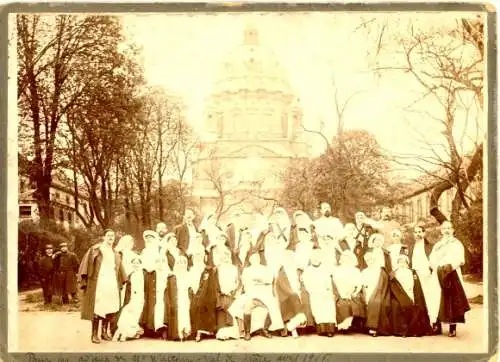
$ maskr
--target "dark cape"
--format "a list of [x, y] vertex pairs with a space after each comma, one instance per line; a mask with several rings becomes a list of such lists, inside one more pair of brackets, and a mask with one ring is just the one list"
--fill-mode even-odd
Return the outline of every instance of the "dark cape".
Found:
[[368, 329], [376, 331], [378, 335], [391, 335], [392, 331], [391, 322], [391, 299], [389, 281], [389, 275], [385, 268], [381, 268], [380, 273], [379, 280], [374, 292], [370, 297], [366, 304], [366, 321], [365, 325]]
[[[97, 281], [102, 261], [102, 254], [98, 245], [93, 245], [87, 252], [82, 259], [79, 270], [79, 275], [82, 289], [84, 290], [81, 311], [81, 318], [85, 320], [93, 320], [97, 285]], [[114, 251], [115, 259], [115, 272], [118, 289], [120, 291], [127, 278], [119, 254]]]
[[217, 329], [216, 309], [217, 305], [217, 295], [218, 283], [216, 269], [208, 265], [200, 275], [199, 288], [196, 293], [191, 293], [191, 297], [190, 314], [192, 331], [205, 331], [211, 333], [215, 333]]
[[414, 297], [414, 302], [406, 293], [398, 280], [392, 274], [390, 278], [391, 308], [392, 334], [398, 336], [412, 337], [430, 335], [432, 334], [432, 328], [429, 319], [424, 296], [418, 276], [416, 272], [412, 271], [414, 283], [413, 289]]
[[[155, 329], [154, 325], [155, 315], [155, 306], [157, 302], [156, 293], [156, 271], [148, 272], [144, 270], [144, 304], [143, 311], [141, 315], [139, 324], [146, 330], [147, 330], [153, 333]], [[160, 302], [166, 303], [165, 299]], [[163, 287], [166, 288], [167, 284]], [[164, 290], [164, 296], [165, 294], [165, 288]]]
[[457, 273], [456, 270], [451, 270], [451, 266], [438, 267], [438, 277], [441, 287], [441, 301], [438, 320], [442, 322], [449, 323], [465, 323], [465, 313], [470, 310], [470, 306], [461, 282]]
[[283, 321], [286, 323], [295, 316], [299, 314], [304, 312], [302, 304], [299, 295], [296, 294], [291, 287], [289, 280], [283, 267], [281, 267], [275, 279], [274, 284], [275, 294], [277, 297], [280, 305], [280, 309]]

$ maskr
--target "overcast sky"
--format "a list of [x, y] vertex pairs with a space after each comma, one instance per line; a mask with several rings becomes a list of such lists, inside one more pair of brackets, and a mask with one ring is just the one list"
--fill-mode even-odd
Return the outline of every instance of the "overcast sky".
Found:
[[[422, 90], [411, 76], [398, 72], [385, 73], [380, 79], [371, 71], [373, 64], [367, 54], [372, 53], [375, 32], [369, 35], [361, 30], [354, 31], [363, 21], [374, 18], [372, 14], [349, 13], [318, 13], [246, 14], [147, 14], [127, 15], [123, 18], [127, 39], [142, 47], [142, 57], [148, 83], [163, 86], [168, 90], [179, 94], [185, 100], [188, 120], [198, 129], [202, 129], [204, 100], [210, 92], [211, 84], [218, 76], [221, 63], [242, 43], [244, 28], [250, 23], [258, 30], [260, 43], [275, 54], [287, 71], [289, 81], [300, 99], [304, 113], [304, 122], [308, 127], [317, 128], [322, 119], [330, 132], [335, 128], [337, 123], [334, 104], [334, 79], [341, 102], [356, 92], [360, 92], [351, 102], [345, 113], [345, 127], [349, 129], [364, 128], [372, 132], [383, 147], [395, 152], [414, 153], [428, 152], [421, 148], [419, 133], [425, 133], [431, 142], [441, 143], [443, 139], [436, 121], [422, 114], [408, 112], [403, 109], [423, 94]], [[410, 21], [419, 29], [427, 31], [437, 26], [452, 25], [464, 14], [413, 14], [378, 15], [372, 29], [385, 22], [391, 24], [393, 32], [388, 39], [406, 31], [406, 24]], [[436, 116], [441, 114], [430, 101], [421, 105], [422, 109], [431, 110]], [[467, 129], [468, 136], [475, 138], [475, 129]], [[456, 133], [461, 133], [463, 126], [458, 122]], [[314, 152], [319, 152], [322, 147], [316, 146]], [[473, 110], [468, 117], [476, 117]]]

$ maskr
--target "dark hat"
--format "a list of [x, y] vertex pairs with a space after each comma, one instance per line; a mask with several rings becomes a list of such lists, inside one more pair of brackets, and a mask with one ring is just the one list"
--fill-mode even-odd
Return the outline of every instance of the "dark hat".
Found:
[[53, 249], [53, 245], [51, 244], [47, 244], [46, 246], [45, 244], [45, 249]]

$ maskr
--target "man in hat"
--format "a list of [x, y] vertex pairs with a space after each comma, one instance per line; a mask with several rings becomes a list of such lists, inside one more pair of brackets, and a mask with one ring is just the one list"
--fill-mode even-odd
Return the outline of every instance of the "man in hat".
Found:
[[44, 298], [44, 304], [49, 304], [52, 302], [53, 284], [53, 274], [54, 270], [53, 265], [53, 245], [48, 243], [45, 247], [45, 253], [40, 259], [37, 264], [37, 269], [38, 275], [43, 292]]
[[194, 239], [199, 232], [194, 224], [195, 214], [193, 209], [187, 208], [184, 215], [183, 223], [175, 227], [173, 231], [175, 235], [178, 242], [178, 247], [184, 254], [188, 250], [190, 241]]
[[68, 295], [71, 295], [72, 302], [77, 302], [77, 276], [80, 264], [76, 254], [68, 250], [68, 244], [64, 242], [60, 244], [60, 250], [54, 254], [54, 271], [57, 276], [59, 283], [61, 287], [62, 301], [63, 304], [68, 304], [69, 300]]

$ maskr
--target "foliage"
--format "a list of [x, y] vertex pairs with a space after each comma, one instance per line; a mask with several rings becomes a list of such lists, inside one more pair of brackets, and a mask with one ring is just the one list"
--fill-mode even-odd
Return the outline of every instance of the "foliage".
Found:
[[293, 161], [291, 166], [284, 172], [283, 179], [285, 185], [280, 198], [280, 203], [290, 209], [300, 209], [311, 213], [324, 201], [329, 202], [334, 213], [343, 220], [352, 220], [356, 211], [367, 210], [377, 203], [382, 203], [386, 200], [389, 193], [389, 187], [386, 175], [388, 169], [384, 160], [380, 155], [380, 147], [373, 135], [363, 130], [350, 130], [342, 133], [341, 137], [335, 138], [326, 151], [318, 157], [310, 160]]
[[[157, 223], [161, 222], [165, 222], [170, 231], [177, 225], [181, 223], [185, 204], [189, 196], [189, 188], [185, 185], [179, 188], [178, 181], [174, 180], [169, 180], [164, 183], [162, 196], [163, 204], [167, 206], [167, 212], [160, 217], [158, 209], [151, 207], [151, 220], [149, 224], [143, 226], [140, 221], [140, 215], [141, 211], [140, 206], [135, 204], [131, 206], [124, 212], [122, 216], [118, 218], [115, 225], [116, 229], [121, 231], [125, 234], [131, 234], [136, 240], [138, 249], [142, 247], [142, 234], [145, 229], [154, 229]], [[152, 191], [151, 200], [157, 200], [159, 196], [158, 189]], [[179, 190], [184, 190], [183, 194], [179, 194]]]
[[38, 284], [38, 278], [36, 272], [36, 264], [44, 251], [45, 245], [52, 244], [56, 250], [60, 243], [64, 242], [68, 243], [70, 250], [74, 251], [80, 260], [89, 247], [98, 240], [98, 235], [85, 229], [72, 229], [68, 231], [64, 230], [61, 226], [48, 221], [40, 225], [29, 221], [21, 221], [18, 227], [18, 288], [25, 289]]
[[460, 216], [460, 220], [455, 227], [455, 233], [457, 237], [464, 245], [467, 250], [466, 261], [466, 268], [469, 273], [483, 273], [483, 210], [482, 199], [474, 202], [468, 210]]
[[117, 17], [110, 16], [74, 15], [48, 15], [24, 14], [17, 16], [18, 95], [18, 104], [20, 119], [20, 133], [29, 137], [21, 143], [26, 152], [33, 156], [32, 178], [36, 184], [35, 196], [38, 202], [42, 219], [49, 219], [50, 195], [49, 191], [52, 180], [52, 171], [62, 162], [59, 141], [60, 131], [70, 115], [83, 117], [84, 110], [98, 114], [102, 112], [107, 116], [108, 110], [120, 105], [107, 103], [107, 107], [96, 107], [92, 100], [108, 96], [108, 91], [115, 90], [121, 87], [128, 90], [128, 83], [120, 81], [124, 67], [126, 57], [117, 50], [122, 40], [121, 25]]

